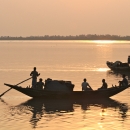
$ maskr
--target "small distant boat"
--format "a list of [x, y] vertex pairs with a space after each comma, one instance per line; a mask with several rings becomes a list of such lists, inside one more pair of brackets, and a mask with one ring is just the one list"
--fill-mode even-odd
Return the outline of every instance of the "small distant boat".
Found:
[[113, 62], [107, 61], [106, 63], [109, 68], [114, 71], [130, 71], [130, 56], [128, 56], [128, 58], [127, 62], [123, 63], [124, 62], [118, 61]]
[[109, 68], [114, 71], [130, 71], [130, 67], [128, 63], [122, 63], [121, 61], [117, 61], [113, 63], [114, 62], [111, 62], [107, 61], [106, 63]]
[[53, 89], [57, 86], [53, 86], [53, 87], [52, 91], [51, 89], [49, 90], [45, 89], [39, 90], [41, 89], [25, 88], [21, 87], [16, 85], [6, 84], [7, 83], [3, 84], [18, 91], [28, 96], [35, 98], [52, 98], [50, 99], [58, 98], [63, 99], [61, 98], [77, 99], [84, 99], [89, 98], [93, 99], [100, 98], [108, 98], [117, 94], [123, 91], [129, 87], [130, 87], [130, 85], [126, 87], [124, 86], [119, 86], [113, 87], [106, 89], [95, 90], [81, 91], [75, 91], [71, 90], [69, 91], [63, 90], [62, 92], [62, 85], [60, 90]]

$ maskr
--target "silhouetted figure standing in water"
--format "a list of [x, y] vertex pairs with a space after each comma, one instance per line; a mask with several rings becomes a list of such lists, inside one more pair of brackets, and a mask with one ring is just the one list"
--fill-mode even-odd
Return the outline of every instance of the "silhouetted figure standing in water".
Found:
[[89, 84], [86, 79], [85, 77], [81, 85], [82, 87], [82, 91], [92, 90], [91, 86]]
[[41, 74], [36, 71], [36, 67], [34, 67], [34, 69], [30, 74], [31, 77], [32, 75], [32, 88], [36, 88], [37, 81], [37, 77]]

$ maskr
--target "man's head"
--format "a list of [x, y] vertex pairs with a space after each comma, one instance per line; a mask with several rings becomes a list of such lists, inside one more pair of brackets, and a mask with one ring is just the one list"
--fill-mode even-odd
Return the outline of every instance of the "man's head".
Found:
[[86, 78], [84, 78], [84, 82], [86, 82]]
[[102, 82], [105, 82], [105, 79], [102, 79]]
[[43, 79], [41, 78], [39, 80], [41, 83]]
[[121, 76], [124, 78], [127, 76], [124, 74]]
[[36, 67], [34, 67], [34, 70], [36, 70]]

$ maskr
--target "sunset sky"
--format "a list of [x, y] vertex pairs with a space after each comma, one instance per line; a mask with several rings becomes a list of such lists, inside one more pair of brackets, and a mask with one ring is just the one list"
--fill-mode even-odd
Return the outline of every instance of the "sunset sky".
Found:
[[86, 34], [84, 35], [91, 34], [101, 34], [122, 35], [120, 36], [130, 35], [130, 0], [0, 0], [0, 36], [29, 36], [58, 35], [75, 35]]

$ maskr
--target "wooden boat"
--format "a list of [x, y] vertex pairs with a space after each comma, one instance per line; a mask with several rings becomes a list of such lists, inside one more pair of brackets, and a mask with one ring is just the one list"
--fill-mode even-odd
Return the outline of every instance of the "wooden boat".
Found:
[[106, 64], [111, 70], [118, 71], [130, 71], [130, 67], [128, 63], [122, 63], [121, 61], [117, 61], [113, 63], [114, 62], [111, 62], [107, 61]]
[[15, 85], [7, 84], [5, 82], [5, 85], [18, 91], [28, 96], [35, 98], [64, 98], [75, 99], [94, 98], [108, 98], [117, 94], [123, 91], [129, 87], [130, 87], [130, 85], [126, 86], [128, 87], [123, 86], [119, 86], [113, 87], [106, 89], [96, 90], [80, 91], [54, 91], [48, 90], [42, 89], [44, 90], [29, 88], [23, 88], [19, 86]]

